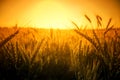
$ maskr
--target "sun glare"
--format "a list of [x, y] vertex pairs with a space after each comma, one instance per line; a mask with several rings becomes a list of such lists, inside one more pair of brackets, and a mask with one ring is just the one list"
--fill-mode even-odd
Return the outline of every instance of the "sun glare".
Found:
[[[120, 13], [119, 8], [120, 7], [117, 2], [113, 1], [114, 0], [108, 1], [101, 1], [77, 0], [29, 0], [19, 0], [13, 1], [7, 0], [3, 1], [4, 2], [0, 3], [0, 26], [5, 27], [11, 27], [15, 25], [16, 24], [18, 24], [18, 27], [27, 27], [40, 28], [44, 28], [65, 29], [71, 29], [75, 28], [75, 25], [72, 24], [72, 20], [78, 26], [79, 26], [80, 29], [84, 29], [85, 27], [90, 29], [94, 27], [95, 28], [97, 28], [96, 15], [98, 15], [102, 17], [103, 18], [102, 20], [103, 28], [105, 28], [105, 24], [106, 26], [109, 19], [110, 18], [112, 18], [113, 25], [114, 23], [116, 27], [120, 25], [119, 20], [120, 22], [120, 18], [119, 13]], [[86, 19], [84, 15], [86, 15], [90, 18], [91, 22], [91, 23]], [[108, 9], [110, 8], [111, 10]], [[107, 2], [107, 6], [106, 4]], [[92, 22], [92, 26], [91, 24]]]
[[69, 11], [61, 4], [57, 2], [53, 1], [44, 0], [43, 2], [38, 3], [33, 6], [32, 5], [32, 9], [28, 10], [25, 15], [29, 17], [30, 21], [29, 26], [32, 26], [42, 28], [40, 27], [45, 28], [55, 28], [55, 29], [57, 28], [62, 29], [66, 29], [68, 25], [69, 26], [70, 25], [70, 21], [69, 18], [71, 15]]

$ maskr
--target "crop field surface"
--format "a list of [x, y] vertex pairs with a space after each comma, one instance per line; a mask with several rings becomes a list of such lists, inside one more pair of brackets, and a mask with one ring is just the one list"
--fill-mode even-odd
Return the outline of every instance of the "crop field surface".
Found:
[[71, 29], [71, 30], [50, 29], [46, 29], [26, 28], [0, 28], [0, 76], [1, 80], [15, 79], [20, 80], [72, 80], [111, 80], [120, 78], [120, 30], [118, 29], [112, 29], [107, 32], [103, 29], [89, 30], [79, 30], [75, 29], [75, 30]]

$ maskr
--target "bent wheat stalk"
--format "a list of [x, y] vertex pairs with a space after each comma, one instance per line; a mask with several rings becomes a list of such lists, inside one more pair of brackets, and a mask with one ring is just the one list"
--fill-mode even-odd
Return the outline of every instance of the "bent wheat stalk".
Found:
[[0, 48], [5, 45], [8, 41], [12, 39], [15, 35], [19, 33], [19, 30], [17, 30], [17, 31], [6, 38], [2, 41], [0, 43]]

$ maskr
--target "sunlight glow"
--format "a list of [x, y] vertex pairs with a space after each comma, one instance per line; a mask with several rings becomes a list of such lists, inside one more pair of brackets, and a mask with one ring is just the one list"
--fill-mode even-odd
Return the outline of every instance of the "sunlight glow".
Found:
[[69, 18], [71, 15], [71, 13], [62, 5], [54, 1], [50, 1], [46, 0], [47, 1], [43, 0], [45, 1], [38, 3], [31, 8], [33, 9], [28, 10], [26, 14], [25, 15], [29, 17], [30, 21], [29, 26], [41, 27], [48, 28], [55, 28], [64, 29], [68, 27], [65, 27], [70, 25], [70, 21]]
[[[16, 25], [17, 24], [18, 26], [16, 27], [27, 27], [40, 28], [44, 28], [65, 29], [75, 28], [75, 25], [72, 24], [72, 20], [78, 26], [79, 26], [80, 29], [84, 29], [86, 27], [91, 29], [92, 27], [97, 28], [98, 26], [96, 20], [96, 15], [98, 15], [102, 17], [102, 28], [105, 28], [108, 22], [109, 18], [112, 18], [112, 22], [111, 25], [115, 23], [115, 27], [119, 27], [120, 25], [120, 8], [119, 1], [113, 0], [107, 0], [103, 1], [99, 0], [95, 1], [83, 0], [2, 0], [2, 2], [0, 2], [0, 27], [12, 27]], [[92, 26], [89, 22], [85, 17], [84, 15], [87, 15], [91, 20]]]

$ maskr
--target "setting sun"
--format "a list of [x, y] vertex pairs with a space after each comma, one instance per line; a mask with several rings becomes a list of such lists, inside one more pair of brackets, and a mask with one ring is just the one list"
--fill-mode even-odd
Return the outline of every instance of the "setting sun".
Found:
[[62, 29], [67, 27], [64, 26], [68, 26], [70, 23], [69, 18], [71, 15], [71, 14], [64, 6], [59, 3], [54, 1], [53, 3], [53, 1], [49, 1], [45, 0], [46, 1], [43, 1], [34, 5], [33, 7], [32, 5], [32, 9], [29, 10], [24, 14], [29, 17], [30, 21], [30, 23], [27, 23], [31, 26], [39, 27], [43, 26], [45, 28], [51, 28], [49, 27], [54, 28], [58, 28]]

